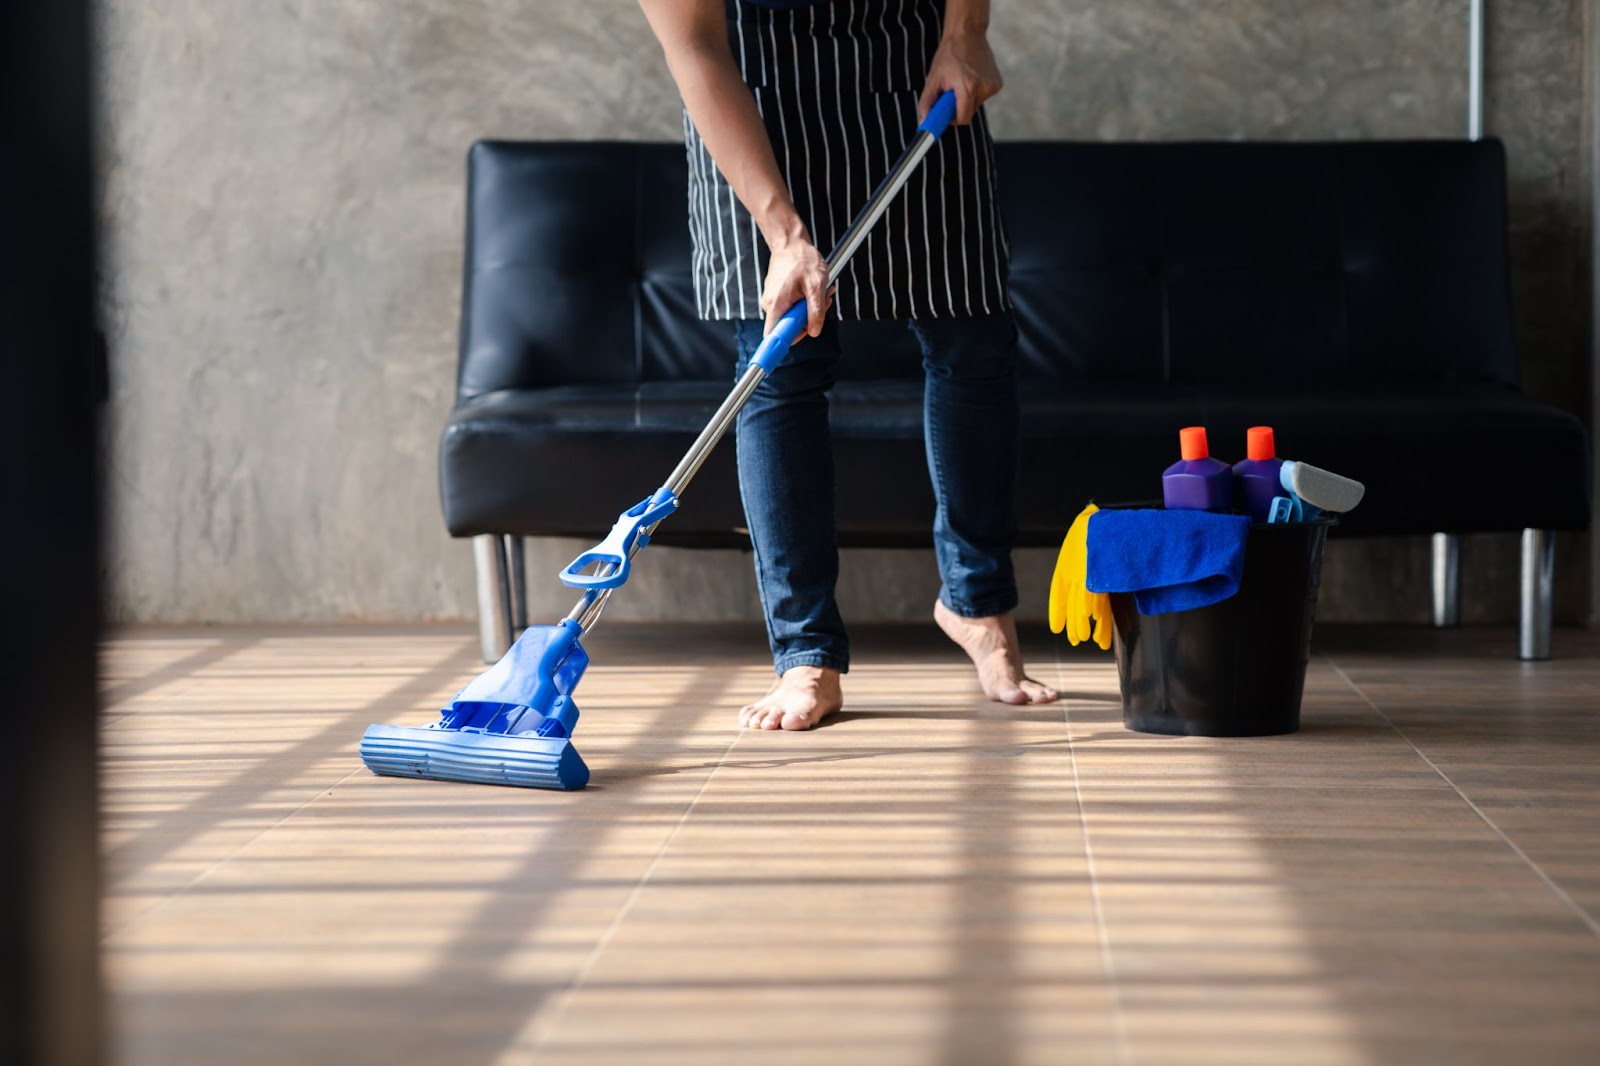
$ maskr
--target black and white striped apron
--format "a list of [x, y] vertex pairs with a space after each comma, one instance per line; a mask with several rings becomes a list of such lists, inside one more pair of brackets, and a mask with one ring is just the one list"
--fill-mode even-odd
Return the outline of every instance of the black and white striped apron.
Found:
[[[942, 32], [943, 0], [830, 0], [783, 10], [741, 0], [726, 0], [731, 49], [755, 98], [796, 208], [817, 247], [827, 254], [915, 133], [918, 99]], [[987, 314], [1007, 309], [1008, 246], [996, 203], [994, 154], [982, 111], [970, 126], [950, 126], [840, 276], [834, 307], [841, 319], [893, 319]], [[717, 168], [685, 113], [694, 280], [698, 314], [706, 319], [757, 319], [768, 254], [754, 221]]]

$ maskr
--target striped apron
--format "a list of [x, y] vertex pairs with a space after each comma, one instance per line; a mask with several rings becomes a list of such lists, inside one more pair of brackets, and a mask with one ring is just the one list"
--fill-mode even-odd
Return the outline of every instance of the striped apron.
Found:
[[[794, 204], [817, 247], [827, 254], [911, 139], [917, 125], [917, 102], [942, 32], [943, 0], [833, 0], [787, 8], [726, 0], [732, 54], [755, 98]], [[970, 126], [950, 126], [841, 274], [833, 308], [841, 319], [893, 319], [982, 315], [1007, 309], [1008, 246], [996, 204], [994, 154], [982, 111]], [[705, 319], [756, 319], [769, 254], [753, 220], [717, 168], [685, 113], [693, 271], [698, 314]]]

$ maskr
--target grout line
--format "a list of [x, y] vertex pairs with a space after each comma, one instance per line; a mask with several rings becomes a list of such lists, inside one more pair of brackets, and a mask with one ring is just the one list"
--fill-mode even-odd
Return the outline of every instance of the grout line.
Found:
[[1591, 932], [1600, 938], [1600, 924], [1555, 881], [1478, 806], [1438, 765], [1411, 740], [1345, 672], [1343, 668], [1329, 656], [1324, 656], [1332, 667], [1385, 723], [1436, 773], [1444, 780], [1481, 820], [1493, 830], [1500, 838], [1578, 917]]
[[537, 1056], [568, 1009], [572, 1000], [584, 984], [611, 940], [625, 920], [675, 839], [692, 814], [693, 810], [743, 733], [742, 725], [710, 770], [702, 784], [688, 803], [681, 817], [665, 837], [649, 865], [641, 875], [575, 975], [563, 990], [533, 1040], [528, 1052], [532, 1056]]
[[[324, 793], [345, 783], [362, 770], [359, 765], [328, 785], [316, 785], [310, 798], [212, 863], [182, 886], [113, 929], [102, 930], [99, 937], [102, 944], [167, 906], [173, 900], [184, 895], [270, 832], [299, 814]], [[253, 766], [265, 766], [285, 752], [278, 752], [263, 756], [228, 760], [244, 764], [243, 768], [229, 775], [224, 782], [204, 788], [200, 796], [183, 804], [183, 810], [205, 809], [207, 801], [214, 799], [249, 775]], [[111, 897], [142, 874], [169, 860], [175, 851], [202, 835], [207, 829], [198, 829], [187, 834], [182, 844], [164, 849], [159, 857], [143, 863], [122, 879], [105, 878], [104, 896]], [[418, 673], [390, 688], [381, 701], [403, 693], [420, 679], [442, 670], [464, 650], [458, 645], [424, 673]], [[108, 871], [127, 842], [109, 848], [102, 838], [98, 843], [101, 868]], [[103, 781], [113, 771], [102, 747], [98, 771]], [[100, 816], [103, 822], [110, 809], [103, 791], [100, 800]], [[257, 793], [276, 787], [269, 783], [253, 787]], [[315, 740], [302, 736], [294, 745], [300, 747]], [[225, 820], [217, 819], [209, 825], [208, 829], [217, 829]], [[316, 736], [326, 736], [336, 726], [329, 726]], [[255, 647], [260, 640], [253, 640], [239, 648]], [[379, 700], [363, 706], [362, 712], [372, 708]], [[356, 717], [361, 712], [351, 711], [345, 718]], [[177, 812], [164, 812], [164, 818]]]
[[[161, 707], [194, 689], [198, 684], [196, 674], [240, 653], [257, 647], [263, 641], [259, 636], [232, 643], [226, 635], [208, 639], [205, 647], [147, 671], [136, 677], [107, 682], [100, 674], [102, 659], [110, 650], [111, 642], [102, 641], [97, 644], [96, 679], [97, 726], [103, 727], [141, 713]], [[152, 707], [123, 711], [112, 710], [120, 703], [167, 688], [173, 685], [182, 685], [179, 690], [168, 695]], [[152, 683], [150, 679], [171, 674], [170, 680]]]
[[[199, 687], [199, 682], [190, 674], [155, 686], [146, 693], [136, 693], [131, 696], [125, 696], [115, 702], [106, 702], [107, 690], [97, 690], [97, 727], [101, 729], [126, 720], [148, 714], [172, 713], [168, 708], [173, 703], [192, 692]], [[162, 691], [174, 686], [178, 687], [150, 706], [126, 710], [118, 709], [122, 704], [139, 696]]]
[[136, 711], [123, 711], [111, 712], [102, 706], [97, 721], [97, 728], [103, 729], [141, 715], [149, 713], [160, 713], [169, 703], [188, 692], [187, 688], [148, 708], [142, 708]]
[[[114, 928], [107, 928], [99, 933], [99, 943], [106, 944], [116, 936], [126, 932], [132, 928], [163, 909], [181, 896], [185, 896], [199, 884], [234, 860], [263, 837], [297, 816], [321, 797], [327, 794], [356, 776], [361, 773], [364, 767], [357, 762], [357, 766], [340, 778], [327, 784], [318, 784], [305, 802], [292, 810], [247, 840], [219, 858], [186, 882], [182, 887], [177, 888], [150, 906]], [[108, 897], [116, 895], [125, 888], [130, 888], [136, 874], [141, 874], [170, 859], [174, 848], [168, 848], [161, 858], [142, 865], [135, 873], [117, 882], [107, 877], [101, 894]], [[108, 847], [102, 839], [99, 843], [99, 859], [102, 869], [109, 869], [110, 858], [117, 852], [117, 848]], [[207, 797], [216, 797], [224, 786], [212, 786], [207, 788], [200, 799], [190, 800], [189, 804], [184, 805], [184, 810], [188, 810]], [[461, 647], [456, 647], [431, 667], [429, 671], [437, 671], [443, 667], [461, 653]], [[97, 770], [103, 782], [109, 775], [110, 769], [104, 751], [101, 751], [101, 761]], [[416, 676], [389, 689], [389, 695], [398, 695], [416, 682]], [[106, 804], [106, 795], [102, 791], [99, 810], [99, 816], [103, 824], [108, 813], [115, 813], [110, 811]], [[274, 755], [265, 755], [259, 759], [246, 759], [245, 762], [255, 765], [265, 765], [270, 760], [274, 759]], [[227, 777], [227, 784], [234, 783], [251, 771], [247, 768]], [[240, 645], [240, 649], [254, 647], [262, 640], [250, 640], [250, 642]], [[265, 784], [253, 790], [259, 792], [270, 791], [272, 784]], [[190, 842], [201, 834], [196, 833], [189, 836], [185, 843]], [[374, 704], [365, 704], [364, 711]], [[325, 755], [333, 755], [335, 752], [325, 752]], [[299, 743], [306, 743], [303, 738]], [[471, 647], [469, 642], [466, 647]]]
[[[1128, 1064], [1129, 1060], [1126, 1020], [1098, 880], [1089, 831], [1074, 738], [1072, 733], [1071, 700], [1062, 699], [1062, 712], [1067, 731], [1067, 743], [1079, 816], [1081, 833], [1103, 975], [1107, 983], [1110, 1000], [1114, 1050], [1118, 1064]], [[1054, 647], [1057, 669], [1058, 693], [1063, 688], [1059, 684], [1065, 677], [1064, 665], [1060, 658], [1060, 648], [1058, 642]]]
[[357, 767], [333, 783], [318, 787], [310, 798], [272, 824], [262, 828], [260, 832], [245, 841], [202, 871], [185, 884], [113, 929], [104, 930], [100, 939], [102, 945], [107, 945], [111, 938], [132, 928], [187, 894], [203, 881], [231, 862], [265, 836], [298, 815], [324, 795], [341, 786], [362, 771], [365, 767]]
[[1108, 983], [1111, 1002], [1113, 1035], [1117, 1061], [1124, 1064], [1129, 1062], [1126, 1027], [1120, 990], [1095, 865], [1076, 755], [1076, 745], [1071, 738], [1070, 708], [1064, 705], [1063, 710], [1069, 733], [1068, 747], [1073, 773], [1087, 873], [1104, 977]]

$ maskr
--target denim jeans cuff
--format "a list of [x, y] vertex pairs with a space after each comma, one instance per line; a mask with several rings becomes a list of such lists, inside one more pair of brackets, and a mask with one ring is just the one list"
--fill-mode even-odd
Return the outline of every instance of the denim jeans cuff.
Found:
[[980, 618], [996, 616], [1015, 610], [1020, 599], [1015, 589], [1006, 592], [993, 594], [971, 602], [964, 602], [953, 599], [947, 589], [942, 589], [940, 595], [941, 602], [956, 615], [966, 618]]
[[774, 666], [776, 673], [780, 676], [790, 668], [798, 666], [811, 666], [832, 669], [844, 673], [848, 672], [849, 665], [847, 657], [842, 657], [824, 652], [798, 652], [786, 655], [775, 660]]

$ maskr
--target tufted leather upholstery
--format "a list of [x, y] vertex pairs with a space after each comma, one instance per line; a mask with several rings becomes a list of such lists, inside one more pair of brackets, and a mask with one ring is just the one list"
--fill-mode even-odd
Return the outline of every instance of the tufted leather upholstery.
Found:
[[[1159, 496], [1159, 472], [1175, 458], [1178, 427], [1205, 424], [1218, 457], [1238, 458], [1249, 424], [1275, 425], [1281, 452], [1368, 482], [1366, 502], [1339, 527], [1346, 534], [1588, 527], [1588, 437], [1579, 419], [1518, 392], [1507, 273], [1504, 152], [1498, 141], [1319, 144], [998, 144], [1002, 205], [1012, 248], [1012, 291], [1021, 330], [1024, 388], [1023, 543], [1054, 544], [1085, 500]], [[593, 536], [662, 481], [732, 384], [733, 348], [729, 327], [693, 317], [683, 149], [666, 143], [479, 143], [472, 150], [457, 402], [440, 444], [445, 521], [452, 534], [506, 533]], [[933, 505], [921, 442], [921, 368], [913, 339], [900, 323], [845, 323], [841, 381], [832, 398], [842, 544], [927, 544]], [[731, 435], [708, 462], [657, 539], [682, 544], [742, 543]]]

